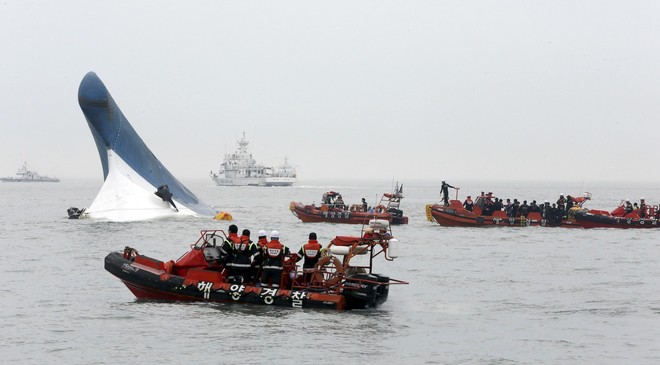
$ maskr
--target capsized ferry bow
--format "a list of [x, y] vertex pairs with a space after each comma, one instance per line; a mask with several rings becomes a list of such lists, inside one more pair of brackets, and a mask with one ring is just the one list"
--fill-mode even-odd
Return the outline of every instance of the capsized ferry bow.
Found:
[[[212, 216], [216, 213], [212, 208], [201, 201], [169, 172], [150, 150], [134, 129], [118, 107], [104, 84], [94, 72], [89, 72], [80, 83], [78, 95], [79, 104], [90, 128], [99, 153], [104, 175], [104, 184], [90, 207], [85, 210], [85, 216], [116, 221], [127, 221], [151, 219], [173, 215], [185, 215]], [[165, 185], [172, 195], [171, 202], [156, 195], [156, 191], [161, 190]]]

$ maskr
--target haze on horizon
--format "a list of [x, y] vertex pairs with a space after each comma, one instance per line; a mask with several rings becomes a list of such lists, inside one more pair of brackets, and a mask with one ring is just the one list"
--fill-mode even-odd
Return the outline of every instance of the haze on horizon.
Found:
[[660, 181], [655, 151], [660, 111], [660, 3], [652, 1], [425, 1], [241, 2], [219, 1], [125, 1], [107, 2], [75, 0], [62, 2], [5, 0], [0, 6], [0, 39], [4, 49], [0, 67], [1, 133], [0, 176], [12, 175], [24, 161], [42, 174], [63, 178], [102, 178], [101, 166], [94, 142], [77, 100], [78, 85], [85, 74], [93, 70], [101, 78], [129, 121], [161, 162], [178, 178], [207, 178], [245, 130], [256, 160], [271, 166], [281, 164], [286, 156], [298, 169], [299, 179], [316, 180], [342, 178], [457, 180], [474, 179], [501, 180]]

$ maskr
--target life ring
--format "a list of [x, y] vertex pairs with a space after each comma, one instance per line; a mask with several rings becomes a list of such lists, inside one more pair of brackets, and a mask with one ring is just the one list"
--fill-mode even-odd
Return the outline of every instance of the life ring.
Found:
[[386, 212], [386, 207], [382, 205], [378, 205], [373, 209], [378, 213], [382, 213]]
[[[344, 276], [345, 270], [341, 262], [337, 257], [330, 255], [321, 258], [317, 263], [315, 267], [315, 273], [313, 281], [324, 284], [326, 286], [333, 286], [339, 284]], [[334, 266], [335, 270], [334, 272], [329, 272], [325, 270], [325, 266], [330, 263]]]

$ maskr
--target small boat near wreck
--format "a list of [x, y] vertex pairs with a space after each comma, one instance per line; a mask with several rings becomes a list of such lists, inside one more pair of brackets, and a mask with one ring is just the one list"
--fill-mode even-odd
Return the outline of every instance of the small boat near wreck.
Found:
[[361, 204], [352, 204], [350, 207], [344, 204], [341, 194], [337, 192], [331, 191], [324, 193], [322, 197], [322, 202], [320, 206], [313, 204], [304, 204], [300, 202], [290, 202], [290, 208], [291, 213], [305, 223], [315, 223], [322, 222], [352, 224], [365, 224], [374, 219], [381, 220], [385, 220], [394, 225], [404, 224], [408, 224], [408, 217], [403, 215], [403, 211], [400, 208], [400, 203], [403, 196], [403, 185], [399, 186], [397, 183], [393, 193], [385, 193], [381, 198], [379, 204], [374, 207], [369, 207], [363, 197]]
[[548, 201], [534, 208], [528, 208], [511, 213], [498, 208], [492, 209], [490, 203], [496, 199], [490, 192], [487, 197], [478, 196], [473, 205], [472, 210], [468, 210], [460, 200], [448, 200], [448, 205], [440, 204], [426, 204], [426, 211], [427, 221], [435, 222], [443, 226], [458, 227], [518, 226], [568, 227], [581, 227], [574, 218], [575, 212], [579, 211], [584, 203], [591, 198], [591, 193], [585, 193], [582, 197], [572, 198], [569, 194], [566, 199], [571, 199], [573, 205], [565, 214], [550, 205]]
[[[296, 266], [295, 260], [290, 259], [283, 261], [283, 270], [279, 287], [263, 287], [253, 282], [234, 283], [229, 280], [219, 247], [227, 237], [222, 230], [201, 230], [199, 240], [177, 261], [163, 261], [143, 255], [131, 247], [127, 247], [121, 252], [112, 252], [105, 257], [105, 269], [120, 279], [137, 298], [143, 300], [200, 301], [266, 305], [297, 308], [323, 308], [341, 310], [373, 308], [387, 301], [390, 285], [408, 283], [372, 272], [374, 259], [379, 256], [389, 262], [398, 256], [398, 240], [390, 236], [391, 229], [382, 235], [338, 236], [327, 245], [326, 256], [321, 257], [306, 282], [302, 270]], [[383, 221], [373, 221], [375, 228], [384, 228]], [[361, 255], [362, 260], [354, 260]]]
[[646, 205], [642, 197], [641, 202], [642, 206], [634, 210], [629, 201], [624, 201], [615, 209], [610, 212], [602, 210], [597, 210], [593, 209], [589, 210], [584, 209], [579, 211], [574, 214], [574, 219], [581, 227], [588, 228], [622, 228], [626, 229], [633, 228], [660, 228], [658, 221], [660, 218], [660, 210], [658, 205]]

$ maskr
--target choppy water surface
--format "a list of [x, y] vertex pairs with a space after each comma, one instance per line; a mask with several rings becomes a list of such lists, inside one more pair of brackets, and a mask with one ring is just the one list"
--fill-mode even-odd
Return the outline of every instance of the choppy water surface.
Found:
[[[378, 271], [411, 284], [391, 287], [389, 300], [378, 310], [343, 312], [200, 303], [138, 302], [122, 283], [104, 270], [103, 259], [108, 252], [130, 245], [144, 254], [163, 259], [178, 258], [197, 237], [200, 228], [226, 228], [228, 223], [192, 218], [130, 223], [66, 220], [66, 208], [89, 206], [100, 186], [99, 181], [64, 181], [58, 184], [0, 184], [0, 237], [3, 284], [0, 288], [0, 352], [4, 363], [45, 363], [90, 364], [117, 363], [328, 363], [459, 363], [518, 364], [613, 363], [656, 364], [660, 362], [660, 273], [658, 262], [660, 230], [590, 230], [534, 227], [518, 228], [445, 228], [426, 221], [424, 205], [438, 201], [438, 185], [408, 183], [404, 188], [403, 207], [411, 224], [394, 228], [395, 235], [402, 241], [402, 256], [393, 263], [377, 262]], [[339, 190], [348, 204], [358, 202], [362, 196], [375, 203], [376, 195], [389, 190], [389, 183], [300, 184], [291, 188], [216, 187], [204, 181], [186, 183], [203, 200], [232, 213], [239, 228], [279, 230], [283, 242], [296, 251], [312, 230], [325, 242], [335, 235], [357, 234], [359, 226], [300, 223], [288, 210], [289, 201], [318, 202], [323, 191]], [[474, 184], [462, 188], [461, 193], [476, 195], [481, 190], [495, 191], [502, 198], [553, 200], [561, 193], [578, 194], [585, 189], [567, 184]], [[660, 190], [649, 185], [620, 187], [606, 184], [591, 191], [595, 198], [587, 206], [610, 209], [622, 198], [638, 199], [642, 196], [655, 205], [660, 199]]]

